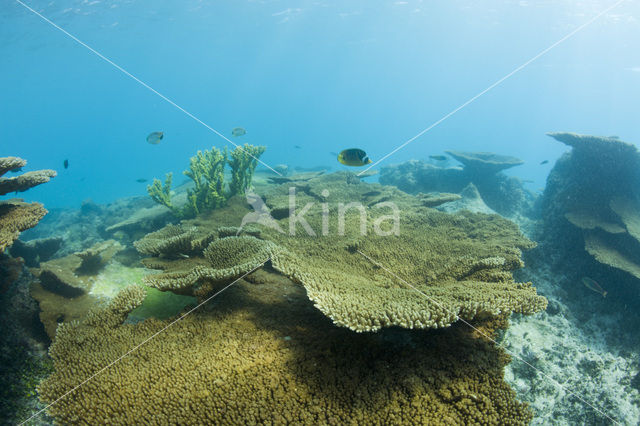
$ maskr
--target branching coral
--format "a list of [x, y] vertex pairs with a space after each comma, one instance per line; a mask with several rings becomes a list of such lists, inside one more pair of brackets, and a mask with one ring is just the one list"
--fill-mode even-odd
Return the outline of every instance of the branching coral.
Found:
[[230, 154], [231, 158], [229, 164], [232, 170], [232, 180], [230, 184], [230, 196], [238, 194], [243, 195], [250, 185], [256, 167], [258, 162], [258, 158], [263, 154], [266, 149], [264, 146], [254, 146], [247, 144], [243, 146], [237, 146]]
[[188, 189], [187, 203], [184, 208], [182, 215], [185, 217], [193, 217], [202, 211], [215, 209], [223, 205], [228, 197], [225, 195], [224, 180], [224, 169], [228, 155], [226, 147], [222, 152], [214, 147], [211, 151], [198, 151], [197, 155], [191, 158], [190, 163], [190, 169], [183, 173], [194, 181], [195, 189]]
[[[230, 197], [238, 194], [242, 195], [250, 185], [259, 156], [265, 151], [265, 147], [246, 144], [242, 147], [238, 146], [229, 154], [226, 147], [222, 151], [214, 147], [209, 151], [198, 151], [197, 155], [190, 159], [190, 168], [183, 173], [193, 181], [195, 187], [187, 190], [187, 201], [183, 206], [179, 207], [173, 204], [171, 193], [172, 173], [167, 173], [164, 184], [156, 178], [147, 188], [148, 192], [154, 201], [167, 207], [179, 218], [192, 218], [203, 212], [215, 209], [224, 205]], [[229, 188], [225, 188], [224, 171], [227, 162], [231, 168], [232, 179]]]

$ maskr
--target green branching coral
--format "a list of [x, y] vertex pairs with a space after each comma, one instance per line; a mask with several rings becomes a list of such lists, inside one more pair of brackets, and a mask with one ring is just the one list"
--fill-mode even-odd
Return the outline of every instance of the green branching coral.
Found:
[[222, 206], [226, 201], [227, 197], [225, 193], [224, 182], [224, 168], [227, 161], [228, 153], [226, 148], [222, 151], [214, 147], [209, 151], [198, 151], [197, 155], [190, 158], [190, 169], [182, 172], [187, 176], [193, 180], [196, 188], [188, 190], [187, 204], [183, 207], [183, 217], [193, 217], [204, 210], [211, 210]]
[[[190, 159], [190, 168], [182, 172], [194, 182], [194, 187], [187, 190], [187, 202], [179, 208], [173, 204], [171, 196], [172, 173], [167, 173], [164, 185], [159, 179], [154, 179], [153, 183], [147, 187], [148, 192], [154, 201], [167, 207], [179, 218], [191, 218], [197, 216], [201, 212], [215, 209], [224, 205], [228, 199], [235, 195], [242, 195], [250, 185], [259, 156], [267, 149], [263, 146], [255, 146], [246, 144], [242, 147], [238, 146], [230, 153], [227, 148], [220, 150], [214, 147], [209, 151], [200, 151]], [[228, 188], [225, 187], [224, 170], [227, 162], [231, 168], [232, 180]]]
[[232, 181], [230, 185], [230, 195], [244, 194], [247, 188], [250, 186], [254, 171], [258, 163], [258, 159], [267, 148], [263, 146], [254, 146], [247, 144], [243, 146], [237, 146], [230, 154], [231, 158], [229, 164], [232, 170]]
[[175, 213], [177, 213], [176, 209], [173, 205], [171, 201], [171, 195], [172, 173], [167, 173], [164, 184], [158, 179], [154, 179], [153, 183], [147, 186], [147, 190], [149, 194], [154, 201], [167, 207]]

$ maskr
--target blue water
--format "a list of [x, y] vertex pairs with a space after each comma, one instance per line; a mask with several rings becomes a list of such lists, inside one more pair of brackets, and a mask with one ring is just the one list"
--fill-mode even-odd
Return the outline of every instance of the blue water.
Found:
[[[615, 2], [611, 1], [327, 1], [122, 1], [28, 0], [30, 6], [229, 138], [232, 127], [246, 127], [247, 135], [233, 141], [267, 145], [263, 160], [270, 165], [282, 163], [304, 166], [327, 165], [342, 168], [329, 153], [348, 147], [363, 147], [374, 161], [444, 116]], [[146, 184], [134, 182], [140, 178], [163, 177], [166, 172], [180, 173], [196, 151], [228, 143], [13, 0], [3, 0], [0, 10], [0, 155], [17, 155], [30, 161], [26, 169], [55, 168], [60, 174], [51, 182], [20, 195], [27, 199], [44, 202], [47, 207], [77, 207], [83, 199], [106, 203], [120, 197], [146, 194]], [[521, 158], [527, 162], [509, 173], [532, 180], [531, 189], [543, 187], [546, 175], [565, 147], [544, 135], [548, 131], [573, 131], [586, 134], [617, 135], [630, 142], [640, 141], [637, 119], [640, 101], [640, 5], [629, 0], [556, 47], [387, 160], [379, 166], [442, 153], [445, 149], [492, 151]], [[166, 132], [160, 145], [149, 145], [144, 138], [152, 131]], [[61, 167], [68, 158], [69, 169]]]

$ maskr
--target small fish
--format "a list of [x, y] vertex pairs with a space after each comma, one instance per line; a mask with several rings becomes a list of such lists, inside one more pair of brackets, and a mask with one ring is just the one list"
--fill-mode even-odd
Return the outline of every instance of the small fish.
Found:
[[301, 149], [302, 147], [298, 145], [294, 145], [294, 148], [297, 149]]
[[69, 165], [69, 163], [68, 159], [65, 159], [63, 163], [64, 169], [68, 169]]
[[588, 277], [583, 277], [582, 279], [582, 283], [588, 288], [602, 295], [602, 297], [606, 297], [607, 293], [597, 282], [592, 279]]
[[151, 144], [155, 145], [160, 143], [164, 136], [164, 132], [152, 132], [146, 137], [146, 141], [150, 144]]
[[365, 151], [355, 148], [347, 149], [340, 152], [337, 157], [338, 161], [343, 164], [349, 166], [357, 167], [372, 163], [372, 162], [368, 157]]
[[336, 157], [339, 155], [338, 153], [334, 152], [330, 152], [330, 155]]
[[542, 165], [549, 163], [549, 162], [548, 160], [544, 160], [539, 164]]
[[232, 136], [237, 137], [239, 137], [244, 135], [247, 133], [245, 129], [241, 127], [235, 127], [232, 131]]
[[443, 161], [447, 160], [447, 157], [443, 155], [430, 155], [429, 158], [438, 161]]
[[18, 173], [23, 171], [22, 167], [21, 167], [14, 169], [10, 170], [10, 173]]
[[136, 182], [141, 183], [143, 183], [147, 182], [147, 179], [143, 178], [138, 178], [140, 179], [136, 179]]

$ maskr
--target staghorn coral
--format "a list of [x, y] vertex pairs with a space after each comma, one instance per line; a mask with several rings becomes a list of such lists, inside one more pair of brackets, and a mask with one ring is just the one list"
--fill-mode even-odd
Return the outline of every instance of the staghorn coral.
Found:
[[21, 231], [34, 227], [48, 212], [41, 203], [26, 203], [18, 199], [13, 199], [0, 202], [0, 254], [17, 239]]
[[[208, 304], [167, 328], [170, 321], [149, 320], [135, 324], [114, 325], [115, 319], [122, 318], [123, 309], [98, 311], [93, 319], [61, 326], [50, 351], [56, 371], [38, 386], [39, 396], [44, 403], [56, 402], [47, 411], [62, 424], [144, 424], [493, 424], [520, 425], [529, 423], [532, 415], [525, 405], [515, 400], [514, 393], [503, 381], [502, 370], [508, 359], [502, 350], [475, 336], [468, 327], [454, 327], [438, 332], [391, 330], [374, 334], [357, 334], [335, 327], [309, 305], [302, 289], [282, 277], [270, 273], [267, 285], [237, 284], [218, 296], [215, 304]], [[134, 347], [162, 330], [157, 336], [92, 380], [84, 381]], [[480, 328], [493, 329], [496, 323], [477, 323]], [[67, 397], [57, 400], [80, 383], [84, 384]]]
[[[230, 153], [226, 147], [222, 151], [214, 147], [209, 151], [198, 151], [196, 156], [190, 158], [190, 168], [183, 173], [193, 181], [195, 187], [187, 189], [187, 200], [185, 204], [179, 207], [173, 204], [171, 193], [172, 173], [167, 173], [164, 184], [160, 180], [154, 179], [153, 183], [147, 187], [147, 191], [153, 200], [169, 208], [174, 215], [180, 218], [192, 218], [204, 212], [221, 207], [234, 195], [243, 195], [251, 183], [256, 165], [259, 157], [266, 149], [266, 147], [246, 144], [242, 147], [238, 146]], [[224, 170], [227, 163], [231, 168], [232, 179], [228, 189], [225, 187]]]
[[181, 215], [183, 217], [193, 217], [203, 211], [217, 208], [223, 205], [226, 201], [224, 182], [224, 169], [228, 156], [227, 148], [221, 151], [214, 147], [209, 151], [198, 151], [197, 155], [190, 159], [190, 169], [183, 173], [194, 181], [195, 189], [188, 189], [187, 202], [183, 208]]
[[230, 157], [229, 164], [231, 168], [232, 180], [230, 184], [229, 193], [230, 196], [237, 195], [244, 195], [246, 190], [250, 187], [254, 172], [258, 162], [258, 158], [263, 154], [266, 149], [264, 146], [254, 146], [247, 144], [243, 146], [237, 146], [234, 150], [230, 152]]

